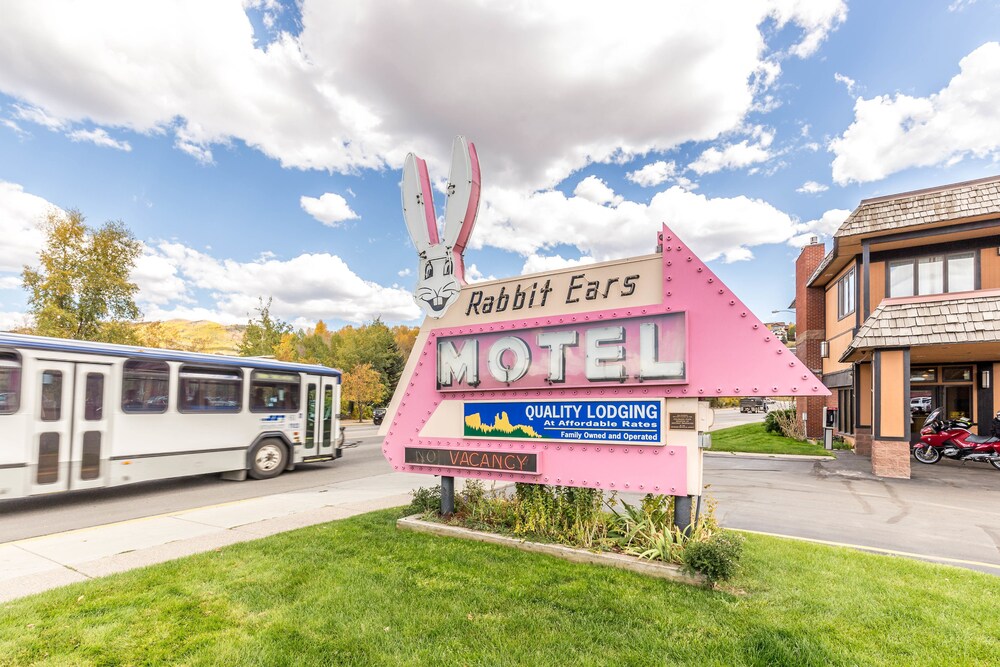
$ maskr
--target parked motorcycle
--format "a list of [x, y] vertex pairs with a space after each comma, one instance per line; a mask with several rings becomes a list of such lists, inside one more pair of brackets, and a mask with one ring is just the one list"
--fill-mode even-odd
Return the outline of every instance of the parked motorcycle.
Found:
[[913, 456], [919, 463], [930, 464], [936, 463], [943, 457], [966, 461], [987, 462], [1000, 471], [1000, 411], [992, 422], [992, 435], [972, 435], [969, 429], [974, 424], [966, 418], [962, 418], [946, 420], [941, 417], [942, 408], [936, 408], [928, 415], [921, 429], [921, 440], [913, 446]]

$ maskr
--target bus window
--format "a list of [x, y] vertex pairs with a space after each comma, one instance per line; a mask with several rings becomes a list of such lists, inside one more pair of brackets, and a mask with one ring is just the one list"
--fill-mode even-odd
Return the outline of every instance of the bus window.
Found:
[[19, 408], [21, 366], [19, 357], [16, 353], [7, 351], [0, 351], [0, 414], [14, 414]]
[[122, 408], [125, 413], [166, 413], [169, 391], [169, 365], [165, 362], [159, 361], [127, 360], [123, 366], [122, 395]]
[[61, 417], [62, 391], [62, 372], [56, 371], [46, 371], [42, 373], [41, 418], [42, 421], [59, 421]]
[[250, 411], [255, 412], [298, 412], [300, 404], [301, 386], [301, 380], [299, 375], [294, 373], [282, 373], [266, 371], [252, 371], [251, 378]]
[[178, 409], [183, 412], [216, 412], [234, 413], [240, 411], [242, 400], [242, 371], [225, 368], [185, 365], [180, 368], [179, 379]]
[[310, 449], [314, 447], [315, 441], [316, 408], [317, 394], [317, 385], [313, 383], [309, 383], [307, 391], [306, 424], [305, 449]]
[[322, 446], [329, 447], [332, 441], [333, 419], [333, 387], [329, 386], [324, 388], [324, 404], [323, 427], [323, 435]]
[[86, 377], [85, 408], [84, 419], [88, 421], [98, 421], [102, 420], [104, 389], [104, 378], [103, 374], [97, 373], [88, 373]]

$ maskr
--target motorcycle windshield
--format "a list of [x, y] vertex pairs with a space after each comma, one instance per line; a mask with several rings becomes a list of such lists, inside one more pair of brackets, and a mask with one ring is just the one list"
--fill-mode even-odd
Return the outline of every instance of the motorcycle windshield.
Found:
[[941, 408], [936, 408], [929, 413], [924, 422], [923, 426], [930, 424], [939, 420]]

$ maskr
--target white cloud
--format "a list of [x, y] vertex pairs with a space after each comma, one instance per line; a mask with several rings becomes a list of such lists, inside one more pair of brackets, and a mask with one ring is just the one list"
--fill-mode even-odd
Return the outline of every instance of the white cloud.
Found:
[[855, 104], [855, 120], [843, 134], [830, 143], [829, 148], [836, 156], [832, 164], [833, 180], [839, 184], [875, 181], [906, 168], [956, 163], [968, 156], [997, 158], [1000, 154], [1000, 42], [990, 42], [980, 47], [961, 60], [960, 71], [943, 90], [925, 97], [913, 97], [901, 94], [878, 96], [871, 99], [858, 98]]
[[[273, 297], [272, 312], [284, 319], [307, 318], [364, 322], [380, 316], [389, 321], [413, 321], [421, 314], [409, 291], [397, 288], [388, 288], [361, 278], [339, 257], [325, 253], [305, 254], [286, 260], [264, 257], [248, 262], [216, 258], [176, 242], [161, 242], [147, 248], [137, 272], [137, 282], [142, 283], [138, 301], [148, 319], [193, 318], [229, 322], [244, 321], [257, 305], [259, 297]], [[211, 308], [194, 305], [193, 298], [198, 294], [207, 294], [214, 304]], [[151, 288], [150, 282], [161, 279], [165, 285]]]
[[818, 219], [798, 224], [795, 229], [796, 235], [787, 242], [794, 247], [801, 247], [808, 244], [811, 238], [815, 236], [821, 238], [832, 236], [850, 214], [851, 210], [841, 209], [829, 209]]
[[327, 226], [336, 227], [338, 223], [348, 220], [360, 218], [350, 207], [343, 196], [333, 193], [325, 193], [318, 198], [302, 196], [300, 202], [301, 207], [313, 217]]
[[[460, 127], [490, 158], [491, 183], [535, 189], [552, 186], [589, 163], [616, 161], [694, 141], [713, 140], [742, 126], [748, 111], [768, 102], [765, 91], [780, 76], [778, 61], [768, 45], [774, 22], [803, 35], [790, 52], [808, 56], [846, 16], [841, 0], [778, 0], [733, 3], [723, 13], [709, 3], [638, 2], [627, 11], [599, 0], [580, 2], [453, 3], [440, 0], [401, 4], [392, 0], [340, 3], [302, 0], [300, 35], [272, 31], [273, 41], [258, 45], [245, 5], [272, 12], [267, 2], [177, 0], [169, 2], [106, 1], [97, 13], [86, 3], [54, 0], [46, 3], [7, 3], [4, 8], [4, 39], [0, 41], [0, 90], [18, 100], [22, 119], [69, 131], [76, 123], [174, 135], [177, 148], [210, 165], [214, 146], [239, 140], [290, 167], [346, 172], [400, 165], [406, 152], [415, 148], [428, 155], [433, 173], [445, 173], [452, 131]], [[450, 72], [427, 86], [429, 72]], [[629, 100], [629, 114], [621, 113], [621, 100]]]
[[205, 165], [209, 165], [214, 164], [214, 157], [212, 151], [206, 146], [178, 138], [175, 143], [175, 147], [193, 158], [198, 162]]
[[728, 198], [711, 198], [674, 186], [655, 194], [648, 205], [626, 200], [613, 208], [597, 204], [581, 197], [569, 197], [558, 191], [545, 191], [526, 195], [516, 190], [493, 188], [487, 191], [471, 247], [491, 246], [512, 251], [527, 257], [568, 244], [597, 261], [651, 253], [655, 246], [656, 234], [664, 222], [677, 232], [703, 259], [710, 260], [720, 257], [733, 261], [747, 258], [748, 248], [765, 243], [784, 243], [796, 233], [796, 223], [791, 217], [764, 201], [743, 196]]
[[815, 181], [806, 181], [803, 185], [796, 189], [797, 193], [814, 194], [827, 191], [830, 187]]
[[399, 277], [406, 277], [412, 275], [412, 271], [411, 268], [407, 267], [397, 272]]
[[75, 130], [66, 135], [74, 142], [88, 142], [102, 147], [106, 147], [128, 152], [132, 150], [131, 145], [126, 141], [120, 141], [113, 138], [102, 128], [97, 128], [93, 130]]
[[28, 320], [26, 314], [19, 312], [8, 312], [0, 311], [0, 331], [9, 331], [18, 328], [24, 327], [28, 324]]
[[810, 56], [817, 50], [828, 34], [847, 19], [847, 5], [840, 0], [775, 0], [774, 14], [779, 27], [790, 21], [794, 22], [805, 30], [806, 34], [803, 39], [789, 49], [790, 54], [803, 58]]
[[673, 161], [668, 162], [661, 160], [656, 162], [647, 164], [635, 171], [626, 174], [627, 179], [643, 187], [650, 187], [659, 185], [674, 177], [676, 173], [676, 163]]
[[736, 169], [766, 161], [772, 156], [763, 142], [750, 144], [747, 139], [737, 143], [724, 146], [721, 150], [715, 147], [708, 148], [693, 162], [689, 165], [690, 169], [701, 175], [718, 172], [723, 169]]
[[44, 235], [39, 226], [50, 211], [62, 212], [59, 208], [42, 198], [25, 192], [21, 185], [0, 181], [0, 238], [4, 239], [0, 247], [0, 271], [20, 272], [25, 264], [33, 264], [37, 262], [38, 254], [44, 243]]
[[561, 255], [547, 256], [533, 254], [527, 257], [522, 269], [522, 274], [538, 273], [557, 270], [570, 267], [590, 264], [596, 261], [590, 257], [582, 257], [578, 259], [565, 259]]
[[15, 276], [0, 276], [0, 289], [16, 289], [21, 287], [22, 281], [19, 276], [13, 275]]
[[476, 264], [472, 264], [465, 268], [465, 279], [470, 283], [474, 283], [495, 280], [497, 278], [493, 275], [485, 276]]
[[53, 116], [43, 109], [38, 107], [15, 104], [13, 107], [15, 117], [22, 120], [40, 125], [54, 131], [61, 130], [65, 125], [65, 121], [59, 118]]
[[837, 72], [833, 75], [836, 82], [842, 83], [846, 86], [848, 94], [853, 95], [856, 85], [856, 81], [848, 76], [842, 74]]
[[579, 182], [574, 190], [574, 195], [600, 205], [609, 204], [614, 207], [623, 201], [623, 197], [616, 195], [612, 189], [601, 179], [595, 176], [591, 175]]
[[3, 117], [0, 121], [0, 125], [2, 125], [13, 131], [19, 138], [23, 138], [29, 135], [29, 133], [21, 128], [15, 121]]

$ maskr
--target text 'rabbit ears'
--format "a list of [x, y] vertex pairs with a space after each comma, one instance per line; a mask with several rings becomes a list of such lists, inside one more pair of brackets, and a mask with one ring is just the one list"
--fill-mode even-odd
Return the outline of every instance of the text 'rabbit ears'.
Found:
[[[480, 199], [480, 168], [474, 144], [459, 136], [454, 140], [452, 167], [446, 191], [447, 195], [445, 218], [444, 243], [461, 254], [474, 227]], [[405, 222], [417, 251], [423, 253], [440, 242], [430, 181], [425, 161], [410, 152], [404, 163], [402, 186], [402, 200]]]

